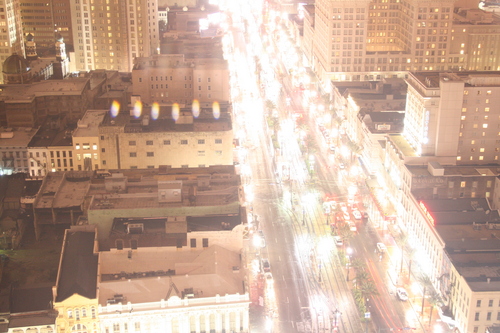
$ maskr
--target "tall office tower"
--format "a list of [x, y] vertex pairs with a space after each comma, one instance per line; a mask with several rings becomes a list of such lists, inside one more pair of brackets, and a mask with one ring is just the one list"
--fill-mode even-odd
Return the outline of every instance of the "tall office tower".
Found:
[[19, 2], [12, 0], [0, 1], [0, 62], [3, 63], [5, 59], [14, 53], [24, 57], [24, 44], [19, 11]]
[[75, 0], [72, 4], [71, 15], [73, 28], [73, 37], [75, 48], [75, 70], [86, 71], [97, 69], [105, 69], [123, 71], [132, 71], [134, 58], [148, 56], [159, 52], [159, 41], [157, 11], [157, 0]]
[[67, 43], [70, 51], [73, 47], [71, 27], [70, 0], [24, 0], [19, 2], [19, 7], [22, 19], [22, 26], [24, 35], [32, 34], [36, 40], [38, 50], [42, 53], [47, 50], [53, 48], [57, 33], [61, 35]]
[[313, 36], [304, 35], [305, 43], [313, 39], [313, 44], [311, 64], [315, 70], [325, 82], [329, 79], [338, 80], [369, 80], [378, 79], [389, 72], [401, 76], [407, 71], [445, 70], [450, 68], [453, 64], [448, 56], [451, 38], [451, 28], [453, 21], [453, 0], [420, 1], [416, 0], [396, 1], [377, 0], [373, 1], [363, 0], [353, 1], [319, 0], [315, 4], [314, 25]]

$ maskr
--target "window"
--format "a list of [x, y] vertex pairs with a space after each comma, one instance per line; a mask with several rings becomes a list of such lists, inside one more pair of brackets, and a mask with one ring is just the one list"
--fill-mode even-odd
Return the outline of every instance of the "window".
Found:
[[86, 317], [87, 315], [86, 310], [87, 309], [83, 307], [81, 310], [82, 316], [82, 317]]
[[131, 239], [131, 249], [137, 249], [138, 247], [138, 240], [136, 239]]
[[[481, 307], [481, 300], [477, 300], [476, 303], [476, 307]], [[463, 187], [465, 187], [464, 185]]]
[[181, 140], [180, 144], [183, 145], [187, 145], [188, 144], [188, 140]]
[[198, 156], [205, 156], [205, 151], [198, 151]]
[[136, 145], [136, 141], [129, 141], [129, 146], [135, 146]]
[[103, 153], [105, 153], [105, 148], [102, 148], [101, 151]]
[[448, 186], [450, 189], [454, 187], [454, 182], [450, 181], [449, 183], [448, 181]]
[[104, 136], [102, 134], [100, 137], [101, 140], [104, 140]]
[[79, 309], [75, 309], [75, 318], [76, 320], [80, 320], [80, 314]]
[[147, 140], [146, 143], [146, 145], [153, 145], [153, 141], [151, 140]]
[[478, 312], [476, 312], [475, 315], [475, 319], [473, 320], [478, 321], [479, 321], [479, 317], [480, 313]]
[[185, 164], [181, 165], [181, 168], [188, 168], [189, 166]]
[[171, 144], [170, 140], [164, 140], [163, 143], [165, 145], [170, 145]]
[[499, 321], [500, 319], [500, 312], [497, 312], [497, 319], [495, 320]]
[[488, 307], [493, 307], [493, 300], [489, 300], [488, 305]]
[[154, 165], [148, 165], [147, 168], [149, 169], [153, 169], [154, 167]]
[[[461, 181], [460, 186], [460, 187], [464, 188], [466, 185], [466, 181]], [[479, 305], [476, 305], [479, 307], [481, 302], [479, 299], [478, 302]]]
[[491, 320], [491, 315], [492, 313], [491, 312], [487, 312], [487, 315], [486, 320], [489, 321]]
[[136, 333], [137, 332], [140, 332], [140, 322], [135, 322], [135, 326], [134, 324], [135, 328]]
[[73, 314], [72, 309], [68, 309], [67, 312], [68, 319], [69, 318], [73, 318]]
[[129, 155], [131, 157], [137, 157], [137, 153], [135, 152], [130, 152]]
[[203, 238], [202, 240], [202, 244], [203, 248], [207, 248], [208, 246], [208, 238]]
[[218, 156], [222, 156], [222, 151], [218, 150], [216, 152], [215, 150], [215, 155]]
[[488, 124], [482, 124], [483, 129], [484, 128], [488, 128]]
[[116, 249], [119, 250], [123, 250], [123, 240], [116, 240]]
[[113, 332], [116, 333], [120, 332], [120, 327], [119, 323], [114, 323], [113, 326]]
[[154, 152], [147, 152], [147, 157], [154, 157]]
[[95, 319], [96, 317], [96, 309], [95, 307], [91, 307], [91, 315], [92, 319]]
[[198, 139], [198, 144], [205, 144], [205, 140], [203, 139]]
[[215, 139], [215, 144], [222, 144], [222, 139]]

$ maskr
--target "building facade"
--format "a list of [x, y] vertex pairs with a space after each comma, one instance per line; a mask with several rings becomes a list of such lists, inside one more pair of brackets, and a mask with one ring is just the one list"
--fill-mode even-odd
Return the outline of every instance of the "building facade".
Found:
[[79, 71], [89, 71], [95, 69], [108, 69], [128, 72], [132, 70], [134, 58], [149, 56], [158, 52], [159, 46], [158, 15], [157, 17], [158, 6], [156, 0], [138, 1], [127, 2], [122, 0], [116, 0], [112, 2], [102, 0], [89, 3], [82, 1], [71, 2], [71, 25], [77, 27], [73, 31], [73, 40], [75, 52], [74, 67]]
[[324, 0], [316, 2], [314, 11], [308, 10], [309, 15], [305, 16], [303, 45], [308, 49], [312, 41], [312, 50], [307, 52], [310, 64], [324, 83], [330, 79], [339, 80], [377, 80], [383, 77], [404, 77], [406, 71], [485, 70], [498, 70], [500, 65], [498, 42], [500, 21], [492, 13], [488, 13], [476, 8], [455, 8], [452, 0], [429, 2], [414, 1], [402, 2], [369, 1], [349, 2]]
[[133, 94], [140, 96], [142, 101], [145, 103], [151, 104], [155, 102], [164, 105], [172, 105], [173, 103], [190, 104], [195, 99], [201, 102], [226, 101], [230, 101], [229, 90], [229, 73], [227, 65], [227, 61], [215, 58], [211, 59], [186, 59], [184, 55], [180, 54], [174, 54], [170, 55], [157, 55], [147, 58], [137, 58], [132, 72]]

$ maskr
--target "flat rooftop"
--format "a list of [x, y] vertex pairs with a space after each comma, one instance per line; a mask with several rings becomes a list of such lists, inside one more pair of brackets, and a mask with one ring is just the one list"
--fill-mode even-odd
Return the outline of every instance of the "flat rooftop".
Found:
[[97, 137], [99, 134], [99, 124], [101, 123], [105, 116], [109, 111], [107, 110], [87, 110], [82, 118], [78, 121], [77, 128], [73, 132], [72, 136], [75, 138], [82, 137]]
[[398, 149], [405, 157], [414, 157], [418, 156], [413, 148], [408, 142], [405, 137], [399, 134], [390, 134], [388, 136], [390, 140]]
[[30, 128], [26, 127], [16, 128], [6, 128], [2, 127], [0, 130], [0, 147], [27, 147], [30, 142], [36, 133], [38, 129]]
[[38, 96], [69, 95], [81, 96], [84, 89], [88, 83], [88, 78], [69, 78], [71, 79], [57, 80], [45, 80], [31, 84], [13, 85], [2, 85], [2, 90], [0, 93], [0, 100], [2, 100], [6, 103], [14, 103], [30, 101]]
[[43, 182], [36, 200], [34, 204], [34, 209], [53, 208], [67, 208], [81, 206], [88, 191], [92, 174], [91, 172], [81, 171], [60, 171], [48, 173]]
[[[89, 209], [94, 210], [149, 208], [185, 207], [194, 206], [218, 206], [239, 202], [240, 178], [235, 172], [234, 166], [211, 166], [207, 168], [166, 168], [141, 170], [137, 169], [119, 170], [126, 180], [126, 185], [122, 192], [106, 191], [106, 179], [94, 179], [88, 193], [93, 198]], [[180, 199], [174, 202], [168, 202], [159, 199], [159, 183], [163, 181], [181, 181], [182, 183]], [[209, 187], [199, 183], [199, 177], [209, 181]], [[197, 189], [193, 193], [193, 188]]]
[[[175, 248], [143, 248], [130, 254], [126, 251], [112, 251], [100, 253], [100, 265], [99, 304], [106, 306], [109, 299], [113, 299], [116, 294], [123, 295], [127, 302], [134, 304], [139, 303], [155, 302], [174, 296], [184, 297], [179, 294], [186, 290], [192, 290], [194, 298], [213, 297], [217, 295], [236, 294], [245, 294], [244, 283], [245, 273], [241, 266], [240, 254], [226, 249], [220, 246], [214, 245], [202, 250], [179, 250]], [[171, 287], [174, 283], [175, 288]]]
[[[444, 170], [444, 176], [460, 176], [464, 177], [471, 176], [495, 176], [500, 174], [500, 166], [464, 166], [466, 165], [458, 166], [449, 166], [443, 165], [441, 166]], [[410, 172], [414, 176], [427, 176], [431, 177], [430, 173], [427, 166], [413, 165], [406, 165], [406, 167]]]
[[230, 105], [219, 104], [219, 111], [216, 117], [212, 108], [212, 104], [208, 105], [204, 104], [200, 108], [200, 112], [198, 117], [194, 117], [192, 112], [191, 105], [187, 108], [181, 108], [179, 112], [179, 116], [177, 121], [173, 119], [172, 106], [159, 106], [157, 117], [152, 115], [152, 106], [143, 106], [140, 117], [131, 116], [128, 108], [121, 111], [117, 116], [112, 117], [108, 111], [105, 115], [99, 127], [124, 127], [125, 132], [139, 133], [156, 132], [203, 132], [226, 131], [232, 130], [232, 122], [229, 110]]

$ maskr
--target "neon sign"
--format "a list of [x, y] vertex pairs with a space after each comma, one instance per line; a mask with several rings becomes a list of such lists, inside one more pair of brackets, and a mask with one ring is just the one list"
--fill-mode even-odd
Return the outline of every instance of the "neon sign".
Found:
[[424, 203], [421, 201], [420, 200], [419, 204], [424, 213], [424, 214], [430, 222], [434, 225], [435, 225], [435, 221], [433, 217], [431, 215]]

